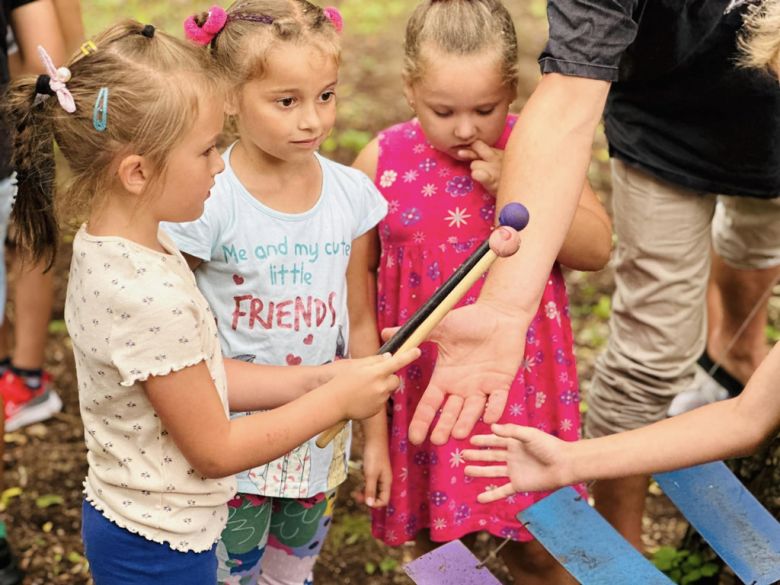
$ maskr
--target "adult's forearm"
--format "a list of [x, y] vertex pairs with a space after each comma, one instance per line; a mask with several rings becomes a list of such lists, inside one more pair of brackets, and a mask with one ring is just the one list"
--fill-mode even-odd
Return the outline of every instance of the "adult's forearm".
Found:
[[514, 129], [506, 151], [501, 182], [497, 202], [500, 208], [510, 202], [521, 202], [530, 210], [530, 221], [522, 234], [522, 243], [519, 253], [509, 259], [503, 259], [492, 267], [480, 299], [500, 303], [530, 320], [535, 313], [550, 272], [575, 214], [589, 164], [593, 136], [601, 117], [609, 86], [608, 82], [550, 74], [544, 76], [523, 111]]

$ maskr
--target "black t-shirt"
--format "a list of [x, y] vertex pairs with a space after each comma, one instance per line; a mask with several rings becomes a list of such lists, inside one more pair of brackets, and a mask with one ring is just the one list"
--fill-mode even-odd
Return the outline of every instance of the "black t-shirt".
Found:
[[738, 67], [738, 40], [749, 3], [742, 0], [549, 0], [550, 41], [539, 59], [543, 71], [613, 81], [604, 115], [611, 155], [669, 182], [704, 192], [765, 198], [780, 197], [780, 83], [764, 72]]
[[[2, 10], [0, 10], [0, 94], [4, 92], [10, 80], [8, 61], [7, 32], [10, 21], [10, 14], [16, 9], [35, 0], [2, 0]], [[8, 134], [5, 128], [0, 125], [0, 180], [8, 177], [11, 173], [10, 164], [10, 147], [8, 139]]]

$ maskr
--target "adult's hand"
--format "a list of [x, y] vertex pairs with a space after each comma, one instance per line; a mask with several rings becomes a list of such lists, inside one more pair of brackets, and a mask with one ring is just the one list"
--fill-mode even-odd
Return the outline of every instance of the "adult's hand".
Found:
[[[483, 415], [487, 422], [497, 422], [505, 407], [509, 390], [522, 360], [527, 324], [522, 315], [508, 306], [489, 301], [480, 301], [473, 305], [451, 311], [428, 338], [439, 345], [438, 361], [431, 381], [422, 397], [409, 428], [409, 440], [414, 444], [422, 444], [435, 416], [444, 403], [444, 409], [431, 437], [433, 444], [445, 444], [450, 437], [463, 438], [468, 436], [476, 423]], [[491, 248], [499, 257], [508, 257], [519, 249], [519, 235], [514, 229], [504, 226], [494, 231], [490, 239]], [[395, 330], [383, 330], [383, 336], [388, 339]]]
[[419, 403], [409, 428], [409, 440], [414, 444], [422, 444], [437, 412], [444, 405], [440, 418], [431, 435], [431, 443], [444, 445], [451, 436], [457, 439], [467, 438], [484, 412], [484, 422], [496, 423], [503, 413], [511, 386], [520, 366], [524, 352], [527, 323], [519, 314], [506, 307], [486, 301], [479, 301], [472, 305], [452, 311], [433, 332], [428, 339], [438, 344], [438, 357], [432, 378]]

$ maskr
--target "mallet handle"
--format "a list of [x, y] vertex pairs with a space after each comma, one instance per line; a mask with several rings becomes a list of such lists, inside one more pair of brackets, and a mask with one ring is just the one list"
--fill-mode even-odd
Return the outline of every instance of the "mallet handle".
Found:
[[[485, 240], [481, 245], [413, 315], [379, 350], [378, 355], [389, 352], [394, 354], [418, 347], [449, 312], [492, 265], [498, 257], [490, 248], [489, 240]], [[325, 448], [341, 431], [349, 421], [343, 420], [319, 435], [315, 444], [320, 448]]]

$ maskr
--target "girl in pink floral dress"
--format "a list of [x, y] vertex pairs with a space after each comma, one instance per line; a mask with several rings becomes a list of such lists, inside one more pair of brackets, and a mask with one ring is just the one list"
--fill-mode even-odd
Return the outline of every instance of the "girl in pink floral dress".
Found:
[[[367, 146], [354, 165], [371, 176], [389, 203], [389, 214], [379, 225], [381, 244], [377, 289], [379, 327], [400, 327], [495, 228], [496, 194], [503, 151], [517, 118], [507, 113], [516, 96], [517, 39], [510, 16], [498, 0], [425, 1], [419, 6], [408, 24], [404, 75], [406, 98], [419, 117], [385, 130]], [[446, 542], [483, 529], [498, 537], [512, 537], [505, 559], [518, 583], [568, 583], [569, 577], [520, 524], [515, 515], [548, 494], [527, 492], [493, 504], [479, 504], [476, 498], [496, 480], [465, 477], [462, 452], [471, 446], [467, 440], [450, 439], [443, 447], [427, 441], [416, 447], [408, 441], [407, 432], [413, 413], [430, 380], [437, 356], [436, 345], [425, 343], [421, 359], [401, 372], [401, 386], [389, 410], [390, 456], [394, 473], [390, 506], [374, 511], [373, 535], [392, 546], [416, 539], [421, 553], [431, 548], [431, 542]], [[551, 273], [538, 313], [528, 331], [525, 358], [510, 391], [506, 409], [500, 422], [532, 426], [569, 441], [579, 440], [579, 396], [565, 284], [558, 264]], [[592, 190], [586, 185], [577, 215], [558, 259], [576, 270], [600, 269], [609, 258], [611, 231], [609, 220]], [[483, 283], [481, 279], [465, 296], [459, 305], [475, 303]], [[489, 426], [480, 420], [471, 434], [489, 433]]]

